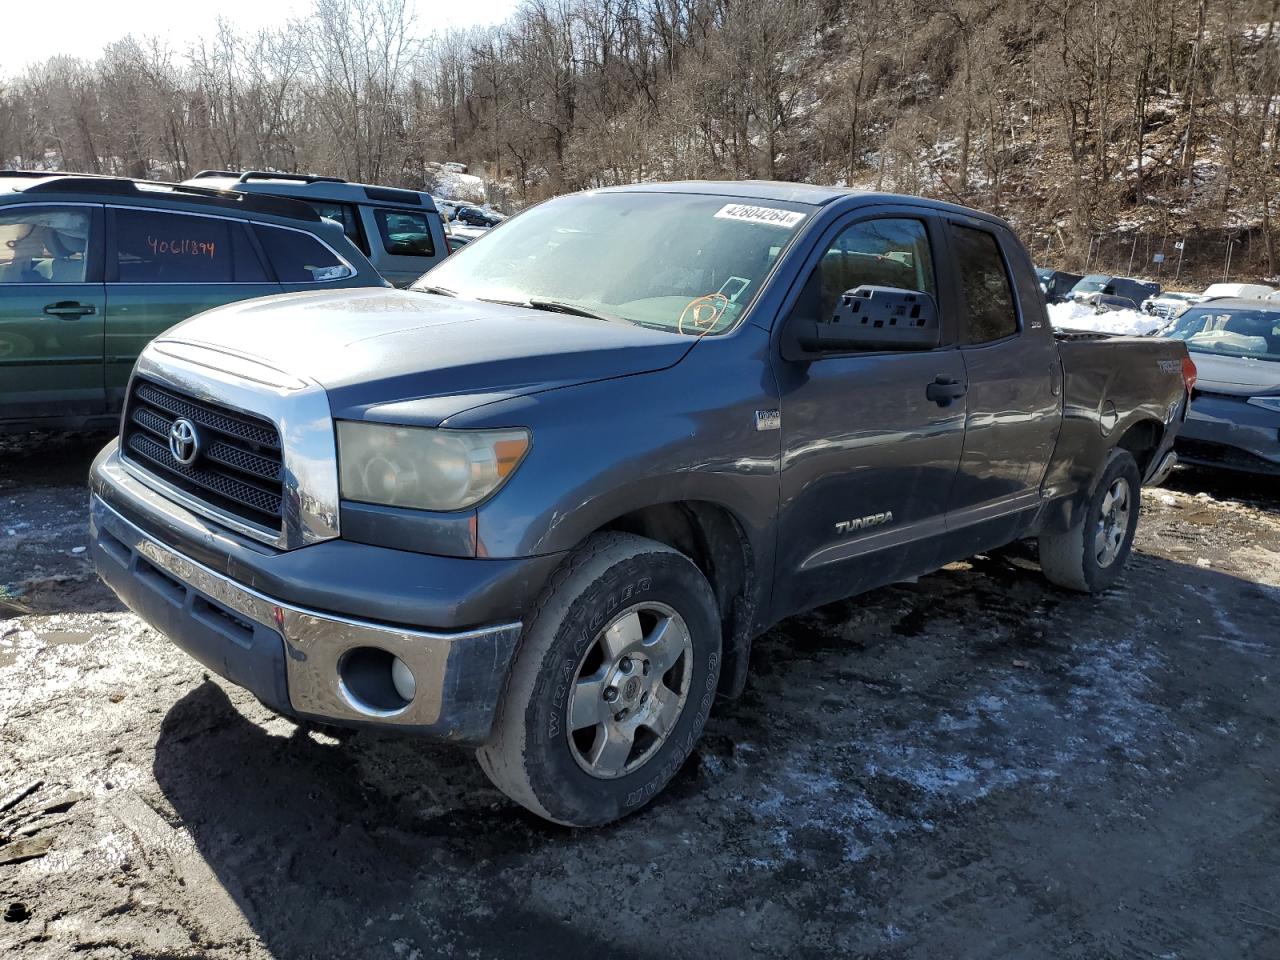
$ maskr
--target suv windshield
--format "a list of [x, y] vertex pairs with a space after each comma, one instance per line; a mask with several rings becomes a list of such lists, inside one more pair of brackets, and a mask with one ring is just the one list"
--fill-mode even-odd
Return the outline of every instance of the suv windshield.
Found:
[[1112, 277], [1103, 275], [1089, 275], [1078, 281], [1071, 290], [1072, 294], [1084, 294], [1100, 292], [1111, 283]]
[[636, 192], [573, 195], [549, 201], [507, 221], [483, 238], [443, 261], [414, 284], [415, 289], [445, 288], [463, 298], [492, 300], [592, 314], [692, 335], [719, 334], [734, 327], [758, 292], [774, 263], [808, 217], [809, 207], [777, 201], [750, 203], [731, 198]]
[[1280, 362], [1280, 311], [1242, 308], [1204, 307], [1193, 307], [1159, 332], [1161, 336], [1185, 341], [1190, 351]]

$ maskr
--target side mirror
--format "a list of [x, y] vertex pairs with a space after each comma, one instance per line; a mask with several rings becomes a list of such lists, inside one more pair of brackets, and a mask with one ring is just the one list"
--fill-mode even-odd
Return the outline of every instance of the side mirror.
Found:
[[872, 285], [863, 285], [842, 294], [837, 302], [832, 317], [816, 320], [799, 319], [796, 323], [795, 339], [803, 349], [810, 352], [883, 351], [926, 350], [936, 348], [940, 342], [940, 324], [936, 305], [932, 295], [919, 291]]

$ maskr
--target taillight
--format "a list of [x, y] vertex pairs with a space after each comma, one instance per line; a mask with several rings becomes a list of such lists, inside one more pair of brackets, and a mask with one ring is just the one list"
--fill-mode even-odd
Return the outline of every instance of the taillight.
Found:
[[1189, 356], [1182, 358], [1182, 376], [1187, 394], [1191, 393], [1197, 381], [1197, 369], [1194, 363]]

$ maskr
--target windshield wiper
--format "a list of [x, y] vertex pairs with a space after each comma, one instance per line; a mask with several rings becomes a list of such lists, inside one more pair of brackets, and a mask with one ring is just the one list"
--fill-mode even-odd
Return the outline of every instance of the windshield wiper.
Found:
[[561, 313], [569, 315], [607, 321], [620, 319], [611, 315], [592, 311], [574, 304], [557, 301], [538, 299], [531, 299], [527, 301], [527, 305], [535, 309]]
[[622, 318], [602, 313], [591, 311], [573, 304], [557, 301], [534, 298], [522, 301], [487, 298], [476, 298], [486, 302], [509, 306], [514, 306], [564, 314], [605, 321], [614, 321]]
[[436, 286], [413, 287], [414, 290], [431, 294], [435, 294], [447, 297], [454, 298], [458, 296], [457, 292], [447, 288]]

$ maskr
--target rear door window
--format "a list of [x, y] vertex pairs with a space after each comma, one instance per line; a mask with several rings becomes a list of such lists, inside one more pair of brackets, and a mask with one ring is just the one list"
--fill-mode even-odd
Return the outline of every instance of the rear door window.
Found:
[[388, 254], [400, 256], [431, 257], [436, 254], [427, 215], [423, 212], [390, 210], [385, 208], [378, 208], [373, 211], [384, 248]]
[[234, 221], [196, 215], [118, 208], [114, 212], [114, 254], [116, 262], [116, 282], [124, 283], [258, 283], [267, 281], [267, 277], [240, 224]]
[[354, 276], [355, 271], [332, 250], [313, 236], [301, 231], [258, 224], [254, 229], [281, 283], [308, 283], [334, 281]]
[[965, 297], [967, 318], [967, 342], [974, 344], [996, 341], [1016, 334], [1020, 328], [1010, 279], [996, 238], [992, 233], [952, 223], [950, 227], [956, 265]]
[[358, 210], [352, 205], [338, 202], [326, 201], [306, 201], [319, 215], [338, 222], [342, 227], [344, 232], [356, 247], [366, 254], [370, 255], [370, 248], [361, 225]]

